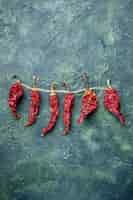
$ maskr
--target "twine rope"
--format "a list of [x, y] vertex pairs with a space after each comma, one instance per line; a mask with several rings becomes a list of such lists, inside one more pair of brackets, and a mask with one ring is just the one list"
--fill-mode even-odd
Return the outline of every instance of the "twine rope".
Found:
[[[32, 90], [34, 88], [38, 91], [46, 93], [50, 93], [50, 90], [48, 89], [40, 88], [36, 87], [32, 87], [24, 83], [21, 83], [21, 85], [27, 89]], [[64, 93], [73, 92], [71, 93], [76, 94], [84, 92], [86, 89], [87, 88], [82, 88], [84, 89], [72, 90], [73, 91], [69, 90], [56, 90], [55, 88], [56, 93]], [[91, 87], [88, 89], [97, 90], [103, 90], [106, 88], [104, 87]]]

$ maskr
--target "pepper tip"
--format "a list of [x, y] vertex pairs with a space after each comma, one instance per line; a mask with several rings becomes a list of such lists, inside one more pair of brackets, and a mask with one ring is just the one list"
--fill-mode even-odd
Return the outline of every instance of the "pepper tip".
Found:
[[67, 131], [66, 133], [65, 131], [61, 133], [61, 136], [66, 136], [67, 135]]
[[27, 122], [24, 124], [24, 127], [27, 127], [33, 125], [31, 123]]
[[45, 135], [42, 131], [41, 136], [41, 137], [45, 137]]
[[17, 114], [14, 116], [16, 120], [19, 120], [21, 117], [21, 115], [19, 114]]

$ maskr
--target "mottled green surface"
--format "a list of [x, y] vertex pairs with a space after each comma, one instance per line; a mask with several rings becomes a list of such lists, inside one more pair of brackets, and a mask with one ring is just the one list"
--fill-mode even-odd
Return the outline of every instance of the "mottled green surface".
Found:
[[[133, 0], [0, 0], [0, 200], [71, 200], [75, 199], [80, 200], [133, 200], [133, 117], [132, 113], [133, 105]], [[28, 94], [26, 90], [25, 98], [19, 108], [22, 117], [20, 121], [14, 121], [7, 107], [7, 102], [8, 88], [12, 81], [12, 75], [17, 74], [23, 82], [31, 84], [31, 78], [33, 74], [38, 74], [41, 80], [40, 87], [48, 88], [50, 84], [51, 80], [56, 80], [59, 89], [61, 86], [61, 82], [64, 78], [71, 85], [71, 89], [83, 88], [79, 78], [82, 72], [88, 72], [90, 77], [90, 85], [105, 85], [108, 78], [112, 80], [113, 85], [119, 90], [121, 97], [121, 108], [126, 117], [127, 123], [126, 127], [122, 127], [114, 117], [105, 111], [102, 105], [102, 92], [98, 92], [99, 102], [99, 108], [96, 114], [89, 118], [78, 128], [75, 121], [79, 114], [80, 95], [77, 95], [73, 112], [72, 127], [70, 133], [67, 137], [60, 136], [63, 127], [60, 115], [57, 125], [53, 132], [44, 138], [40, 137], [41, 130], [48, 120], [49, 114], [47, 95], [42, 94], [42, 102], [41, 111], [37, 123], [33, 126], [25, 129], [23, 125], [27, 118], [28, 100]], [[60, 114], [62, 109], [62, 97], [60, 94]]]

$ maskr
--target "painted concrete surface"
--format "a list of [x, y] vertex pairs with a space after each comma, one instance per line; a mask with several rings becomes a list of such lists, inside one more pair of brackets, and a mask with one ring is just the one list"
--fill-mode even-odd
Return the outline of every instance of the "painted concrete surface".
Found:
[[[133, 125], [133, 117], [132, 113], [133, 105], [133, 16], [133, 0], [24, 0], [0, 0], [0, 200], [71, 200], [75, 199], [80, 200], [133, 200]], [[25, 96], [19, 108], [19, 112], [23, 114], [20, 121], [13, 120], [7, 106], [8, 89], [12, 81], [12, 76], [16, 75], [24, 82], [31, 85], [31, 80], [33, 73], [40, 77], [39, 87], [49, 88], [51, 80], [55, 80], [59, 89], [61, 85], [62, 80], [66, 80], [73, 90], [84, 87], [80, 77], [82, 72], [87, 72], [89, 75], [90, 86], [106, 85], [106, 80], [111, 79], [113, 84], [119, 91], [121, 98], [121, 109], [126, 117], [126, 126], [122, 127], [116, 119], [104, 110], [102, 103], [102, 91], [97, 91], [99, 102], [99, 107], [96, 113], [89, 118], [85, 120], [81, 126], [76, 126], [76, 120], [79, 114], [80, 99], [81, 95], [77, 95], [73, 111], [71, 131], [69, 135], [65, 137], [60, 136], [63, 130], [61, 115], [62, 109], [62, 95], [59, 95], [60, 103], [60, 116], [54, 130], [45, 138], [40, 137], [41, 129], [47, 124], [49, 117], [48, 96], [42, 93], [42, 98], [41, 111], [36, 124], [26, 129], [23, 125], [27, 118], [28, 102], [29, 99], [27, 90], [25, 90]]]

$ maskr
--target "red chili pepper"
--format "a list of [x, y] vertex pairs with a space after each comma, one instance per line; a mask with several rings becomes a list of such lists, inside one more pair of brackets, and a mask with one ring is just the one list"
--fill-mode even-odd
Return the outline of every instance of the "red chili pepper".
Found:
[[69, 130], [70, 126], [70, 120], [72, 112], [71, 112], [73, 104], [74, 104], [74, 98], [75, 98], [73, 94], [70, 92], [64, 95], [63, 104], [63, 115], [62, 115], [64, 126], [64, 130], [63, 134], [66, 135]]
[[31, 91], [30, 89], [30, 101], [28, 115], [28, 119], [25, 125], [25, 126], [29, 126], [33, 124], [33, 122], [34, 124], [39, 113], [40, 103], [40, 94], [34, 87]]
[[104, 98], [103, 103], [106, 110], [110, 112], [119, 120], [122, 125], [126, 124], [125, 123], [125, 119], [124, 117], [120, 112], [120, 100], [118, 92], [113, 88], [111, 87], [107, 87], [104, 91]]
[[8, 99], [8, 104], [12, 114], [15, 119], [20, 119], [20, 114], [17, 114], [17, 106], [21, 99], [22, 99], [24, 92], [23, 88], [19, 80], [17, 81], [13, 84], [11, 86], [9, 90]]
[[81, 100], [81, 106], [80, 115], [78, 119], [77, 118], [77, 123], [80, 124], [82, 123], [85, 117], [87, 117], [88, 114], [90, 114], [96, 110], [97, 106], [97, 100], [96, 93], [90, 89], [86, 89], [83, 96]]
[[50, 119], [47, 126], [46, 127], [42, 129], [42, 134], [40, 135], [44, 136], [53, 129], [56, 123], [56, 122], [59, 112], [58, 98], [55, 91], [54, 86], [52, 83], [51, 90], [49, 98], [50, 111], [50, 115], [51, 113]]

